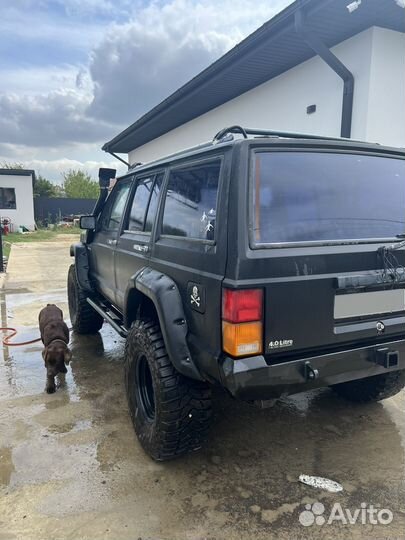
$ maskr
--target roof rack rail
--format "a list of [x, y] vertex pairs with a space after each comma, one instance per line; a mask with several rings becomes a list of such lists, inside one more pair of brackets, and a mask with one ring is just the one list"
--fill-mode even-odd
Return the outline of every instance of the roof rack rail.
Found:
[[235, 125], [221, 130], [213, 137], [213, 143], [222, 141], [227, 135], [237, 134], [241, 134], [246, 140], [249, 135], [254, 136], [273, 137], [286, 138], [305, 139], [328, 140], [338, 141], [344, 140], [348, 140], [352, 141], [352, 139], [345, 139], [341, 137], [334, 137], [292, 132], [288, 132], [273, 130], [265, 130], [259, 129], [245, 128]]
[[143, 162], [136, 162], [134, 163], [129, 165], [128, 170], [131, 170], [144, 164]]

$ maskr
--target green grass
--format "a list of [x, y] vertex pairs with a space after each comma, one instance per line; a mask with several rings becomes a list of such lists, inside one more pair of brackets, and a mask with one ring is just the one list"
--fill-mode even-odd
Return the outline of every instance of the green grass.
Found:
[[6, 236], [2, 236], [3, 244], [3, 256], [9, 257], [11, 245], [15, 243], [28, 242], [49, 241], [56, 240], [58, 236], [68, 234], [72, 235], [73, 234], [79, 237], [80, 231], [78, 228], [61, 228], [55, 229], [40, 229], [36, 231], [28, 233], [10, 233]]

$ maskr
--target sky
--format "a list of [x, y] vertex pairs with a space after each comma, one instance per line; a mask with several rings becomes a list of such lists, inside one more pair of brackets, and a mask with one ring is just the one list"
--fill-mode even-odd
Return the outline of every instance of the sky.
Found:
[[58, 184], [62, 179], [62, 171], [80, 168], [96, 177], [99, 166], [115, 167], [122, 173], [126, 167], [101, 150], [101, 146], [189, 80], [289, 4], [291, 0], [0, 0], [0, 162], [20, 162]]

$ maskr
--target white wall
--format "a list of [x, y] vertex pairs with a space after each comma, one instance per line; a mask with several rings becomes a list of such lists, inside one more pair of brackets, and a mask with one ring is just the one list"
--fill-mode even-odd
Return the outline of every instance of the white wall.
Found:
[[[340, 136], [343, 82], [319, 57], [315, 57], [271, 80], [146, 144], [129, 153], [129, 162], [145, 162], [212, 139], [215, 133], [222, 128], [234, 124], [250, 127], [295, 131], [334, 136]], [[398, 80], [405, 77], [405, 68], [399, 73], [405, 57], [405, 43], [400, 46], [405, 38], [403, 34], [377, 28], [371, 28], [335, 46], [332, 50], [352, 72], [355, 78], [355, 86], [352, 131], [352, 138], [372, 141], [405, 145], [405, 99], [397, 87], [403, 88]], [[390, 114], [395, 118], [386, 124], [385, 107], [381, 106], [384, 93], [384, 77], [389, 78], [392, 89], [391, 93]], [[305, 108], [316, 103], [317, 112], [308, 116]], [[396, 124], [394, 137], [389, 134], [392, 121]], [[387, 56], [391, 58], [389, 62], [383, 61]]]
[[16, 197], [16, 209], [0, 209], [0, 214], [1, 218], [7, 217], [11, 219], [11, 220], [16, 231], [21, 224], [33, 231], [35, 222], [34, 218], [33, 195], [32, 177], [31, 176], [6, 175], [0, 174], [0, 187], [9, 188], [14, 188]]
[[405, 34], [377, 27], [373, 31], [373, 39], [369, 98], [366, 135], [367, 140], [379, 142], [388, 145], [405, 147]]

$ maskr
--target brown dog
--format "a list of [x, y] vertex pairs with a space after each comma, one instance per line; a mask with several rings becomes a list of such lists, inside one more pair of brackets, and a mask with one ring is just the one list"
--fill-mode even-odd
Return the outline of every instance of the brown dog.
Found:
[[47, 372], [46, 393], [54, 393], [56, 389], [55, 384], [55, 376], [59, 373], [68, 373], [65, 365], [68, 365], [72, 355], [68, 347], [69, 339], [69, 330], [63, 319], [63, 311], [54, 304], [49, 304], [39, 312], [39, 327], [42, 341], [45, 347], [42, 354]]

